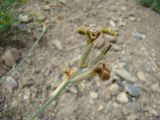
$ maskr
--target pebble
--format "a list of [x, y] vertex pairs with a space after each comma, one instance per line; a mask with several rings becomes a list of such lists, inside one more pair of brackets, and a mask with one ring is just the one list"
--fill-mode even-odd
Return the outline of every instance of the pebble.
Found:
[[31, 16], [27, 15], [20, 14], [18, 17], [18, 19], [20, 22], [27, 23], [31, 22], [33, 19]]
[[4, 61], [5, 65], [9, 67], [12, 67], [20, 57], [19, 52], [16, 48], [9, 48], [11, 49], [7, 49], [2, 56], [2, 61]]
[[36, 18], [37, 21], [42, 22], [47, 18], [43, 15], [41, 14], [38, 14]]
[[115, 83], [109, 86], [109, 91], [110, 91], [112, 95], [114, 95], [118, 94], [120, 88], [118, 84]]
[[143, 81], [147, 81], [146, 80], [144, 73], [141, 71], [140, 70], [137, 74], [138, 78]]
[[121, 103], [127, 103], [129, 100], [127, 94], [124, 92], [122, 92], [117, 95], [117, 100]]
[[132, 32], [132, 36], [134, 40], [141, 40], [145, 39], [146, 36], [145, 35], [138, 32], [134, 32], [133, 34]]
[[136, 114], [132, 114], [128, 116], [127, 115], [127, 120], [137, 120], [139, 118]]
[[160, 92], [160, 84], [158, 83], [154, 83], [151, 87], [152, 91], [156, 92]]
[[54, 44], [57, 49], [62, 50], [63, 48], [62, 44], [60, 40], [54, 40], [53, 39], [52, 44]]
[[9, 75], [6, 79], [7, 83], [8, 83], [10, 92], [11, 92], [18, 87], [18, 84], [14, 78], [10, 76]]
[[132, 16], [129, 16], [129, 20], [134, 21], [136, 21], [136, 18]]
[[96, 92], [92, 91], [91, 93], [90, 91], [90, 97], [93, 99], [97, 99], [98, 98], [98, 94]]
[[120, 46], [119, 46], [115, 44], [113, 44], [112, 47], [113, 50], [116, 51], [120, 51], [121, 50]]
[[141, 108], [140, 104], [139, 104], [135, 102], [130, 102], [126, 104], [126, 108], [127, 108], [134, 111], [139, 111]]
[[116, 23], [112, 20], [109, 21], [110, 26], [115, 27], [116, 25]]
[[103, 105], [99, 105], [97, 109], [98, 112], [102, 111], [104, 108], [104, 106]]
[[45, 5], [41, 8], [45, 11], [49, 11], [50, 10], [50, 6], [46, 5]]
[[26, 24], [23, 23], [19, 23], [17, 26], [20, 31], [26, 31]]
[[135, 80], [131, 74], [123, 68], [119, 69], [116, 69], [115, 72], [116, 74], [128, 81], [132, 82], [136, 81]]
[[24, 82], [22, 87], [24, 88], [25, 87], [29, 87], [33, 85], [34, 83], [35, 82], [31, 79], [30, 79], [28, 80], [27, 80]]
[[96, 40], [94, 46], [95, 48], [100, 49], [105, 45], [105, 40], [101, 39], [100, 40]]
[[140, 92], [138, 88], [132, 84], [130, 83], [124, 83], [124, 87], [127, 92], [132, 96], [137, 97], [140, 95]]

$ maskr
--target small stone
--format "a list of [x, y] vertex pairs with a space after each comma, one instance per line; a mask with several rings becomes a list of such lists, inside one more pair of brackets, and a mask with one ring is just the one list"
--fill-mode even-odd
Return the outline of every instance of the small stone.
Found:
[[136, 21], [136, 18], [132, 16], [131, 17], [130, 15], [129, 20], [134, 21]]
[[124, 92], [120, 93], [119, 93], [117, 97], [117, 100], [121, 103], [127, 103], [129, 100], [127, 94]]
[[92, 91], [91, 93], [90, 91], [90, 97], [93, 99], [97, 99], [98, 98], [98, 94], [96, 92]]
[[50, 10], [50, 6], [46, 5], [45, 5], [41, 8], [45, 11], [49, 11]]
[[58, 40], [54, 40], [53, 39], [52, 44], [54, 44], [57, 49], [62, 50], [63, 48], [62, 43]]
[[124, 83], [124, 87], [127, 92], [132, 96], [137, 97], [140, 95], [140, 92], [138, 88], [132, 84], [130, 83]]
[[27, 80], [24, 82], [22, 87], [24, 88], [25, 87], [31, 87], [34, 83], [35, 82], [31, 79]]
[[120, 46], [119, 46], [115, 44], [113, 44], [112, 47], [113, 50], [116, 51], [120, 51], [121, 50]]
[[76, 88], [76, 87], [73, 86], [69, 88], [69, 91], [75, 94], [78, 93], [78, 92]]
[[141, 71], [140, 70], [137, 74], [138, 78], [143, 81], [147, 81], [146, 80], [144, 73]]
[[141, 40], [145, 39], [146, 36], [145, 35], [138, 32], [134, 32], [132, 35], [133, 39], [136, 40]]
[[152, 91], [156, 92], [160, 92], [160, 84], [158, 83], [154, 83], [151, 87]]
[[119, 91], [119, 89], [120, 89], [118, 84], [115, 83], [110, 86], [109, 87], [109, 91], [110, 91], [112, 95], [116, 95]]
[[127, 24], [125, 22], [121, 20], [121, 21], [118, 22], [118, 26], [123, 27]]
[[40, 14], [38, 14], [36, 20], [40, 22], [43, 22], [46, 18], [44, 15]]
[[127, 120], [137, 120], [139, 118], [136, 114], [132, 114], [128, 116], [127, 115]]
[[129, 12], [128, 16], [135, 16], [135, 12], [131, 11], [132, 12]]
[[26, 24], [23, 23], [19, 23], [17, 26], [20, 31], [26, 31]]
[[20, 22], [27, 23], [31, 22], [33, 20], [31, 16], [27, 15], [20, 14], [18, 18]]
[[6, 79], [7, 82], [9, 86], [9, 88], [11, 92], [18, 87], [18, 84], [14, 78], [10, 76], [9, 75]]
[[94, 46], [95, 48], [100, 49], [105, 45], [105, 41], [102, 39], [98, 40], [96, 40]]
[[97, 109], [98, 112], [102, 111], [104, 108], [104, 106], [103, 105], [99, 105]]
[[12, 67], [20, 57], [19, 55], [19, 51], [15, 48], [9, 48], [11, 49], [7, 49], [2, 56], [2, 61], [4, 61], [5, 65], [9, 67]]
[[116, 74], [128, 81], [132, 82], [136, 81], [135, 80], [131, 74], [123, 68], [119, 69], [116, 69], [115, 72]]
[[116, 25], [116, 23], [112, 20], [109, 21], [110, 26], [115, 27]]

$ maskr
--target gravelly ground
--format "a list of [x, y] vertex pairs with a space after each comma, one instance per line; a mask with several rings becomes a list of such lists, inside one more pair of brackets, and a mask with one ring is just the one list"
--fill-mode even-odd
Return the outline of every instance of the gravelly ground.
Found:
[[[160, 15], [150, 10], [139, 5], [136, 1], [130, 0], [120, 0], [122, 1], [111, 0], [107, 1], [103, 0], [91, 1], [93, 0], [61, 0], [52, 2], [48, 0], [41, 2], [37, 0], [33, 1], [29, 0], [27, 5], [17, 8], [25, 13], [32, 13], [43, 15], [51, 22], [50, 27], [45, 36], [38, 46], [33, 52], [32, 56], [30, 56], [26, 63], [21, 66], [17, 72], [12, 75], [18, 83], [18, 88], [11, 93], [7, 88], [6, 85], [2, 86], [2, 95], [5, 96], [5, 103], [2, 104], [11, 106], [18, 101], [18, 105], [5, 116], [10, 116], [1, 119], [12, 120], [27, 120], [29, 114], [35, 110], [46, 100], [49, 95], [57, 86], [61, 82], [62, 74], [64, 67], [75, 62], [79, 57], [84, 44], [85, 39], [73, 31], [76, 26], [88, 26], [90, 25], [98, 27], [109, 27], [118, 32], [119, 36], [115, 39], [116, 43], [114, 43], [111, 51], [107, 56], [105, 60], [108, 65], [112, 70], [112, 78], [108, 81], [104, 82], [96, 78], [89, 82], [87, 81], [80, 83], [78, 92], [75, 87], [71, 87], [67, 92], [63, 94], [55, 104], [51, 106], [36, 119], [39, 120], [107, 120], [159, 120], [160, 118], [160, 74], [160, 53], [159, 55], [160, 47]], [[116, 83], [113, 83], [113, 77], [119, 77], [113, 73], [119, 68], [127, 70], [135, 79], [134, 84], [140, 88], [140, 95], [138, 98], [129, 96], [122, 87]], [[29, 23], [28, 27], [33, 33], [30, 39], [36, 36], [40, 33], [40, 27], [36, 23], [36, 19], [33, 22]], [[122, 93], [126, 94], [128, 99], [125, 103], [118, 100], [118, 96]], [[44, 10], [45, 6], [52, 3], [56, 6], [48, 10]], [[133, 35], [137, 33], [141, 34], [140, 38]], [[99, 49], [95, 48], [94, 53], [98, 53]], [[100, 44], [103, 46], [108, 43], [107, 41]], [[102, 39], [111, 39], [111, 38], [103, 36]], [[30, 86], [23, 86], [29, 82]], [[31, 43], [26, 43], [30, 46]]]

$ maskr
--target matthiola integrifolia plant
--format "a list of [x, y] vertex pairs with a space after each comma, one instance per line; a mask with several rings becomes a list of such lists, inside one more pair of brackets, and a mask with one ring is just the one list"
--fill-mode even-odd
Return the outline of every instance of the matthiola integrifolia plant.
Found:
[[[113, 36], [117, 35], [111, 29], [105, 28], [95, 29], [97, 28], [90, 28], [80, 27], [76, 29], [76, 32], [86, 37], [86, 43], [82, 52], [81, 57], [76, 69], [75, 70], [67, 68], [64, 72], [65, 76], [66, 76], [62, 82], [50, 96], [45, 103], [32, 114], [30, 116], [29, 120], [33, 120], [35, 118], [42, 112], [46, 109], [48, 105], [49, 105], [61, 95], [61, 93], [65, 91], [67, 87], [72, 85], [75, 83], [80, 83], [81, 81], [90, 79], [90, 80], [96, 76], [99, 76], [100, 79], [104, 81], [104, 80], [108, 80], [110, 77], [110, 72], [109, 68], [105, 65], [105, 63], [101, 61], [108, 52], [112, 46], [112, 44], [110, 43], [102, 49], [100, 53], [94, 58], [92, 60], [88, 60], [89, 53], [90, 53], [95, 41], [99, 38], [99, 36], [103, 34], [107, 34]], [[83, 70], [84, 69], [86, 70]]]

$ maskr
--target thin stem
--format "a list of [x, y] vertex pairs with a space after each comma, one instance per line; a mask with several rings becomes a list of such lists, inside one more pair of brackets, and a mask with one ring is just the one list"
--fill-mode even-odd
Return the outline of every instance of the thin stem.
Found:
[[37, 115], [38, 117], [38, 113], [39, 114], [45, 110], [49, 104], [53, 103], [51, 102], [53, 101], [57, 98], [58, 98], [65, 88], [69, 85], [70, 81], [66, 80], [64, 80], [58, 88], [54, 91], [46, 102], [34, 113], [30, 116], [29, 120], [33, 120]]
[[42, 32], [33, 45], [28, 52], [26, 56], [22, 59], [18, 65], [15, 64], [12, 68], [5, 76], [0, 79], [0, 83], [3, 83], [5, 81], [6, 77], [10, 75], [13, 71], [17, 70], [26, 60], [30, 55], [39, 42], [42, 38], [43, 36], [46, 32], [48, 28], [49, 27], [44, 24]]
[[87, 79], [94, 76], [95, 74], [91, 71], [87, 72], [86, 72], [76, 76], [68, 80], [64, 80], [57, 88], [50, 96], [46, 102], [34, 113], [30, 116], [29, 120], [32, 120], [47, 108], [48, 105], [52, 103], [52, 101], [53, 101], [58, 98], [61, 94], [63, 92], [64, 92], [69, 85], [75, 83], [73, 82], [80, 81], [86, 79]]
[[94, 65], [105, 56], [112, 46], [111, 42], [109, 45], [110, 46], [108, 46], [101, 51], [93, 60], [90, 65], [90, 66]]
[[80, 62], [80, 66], [79, 64], [80, 68], [86, 67], [87, 66], [86, 61], [86, 60], [93, 45], [93, 44], [94, 43], [89, 40], [87, 40], [87, 42], [81, 57]]

